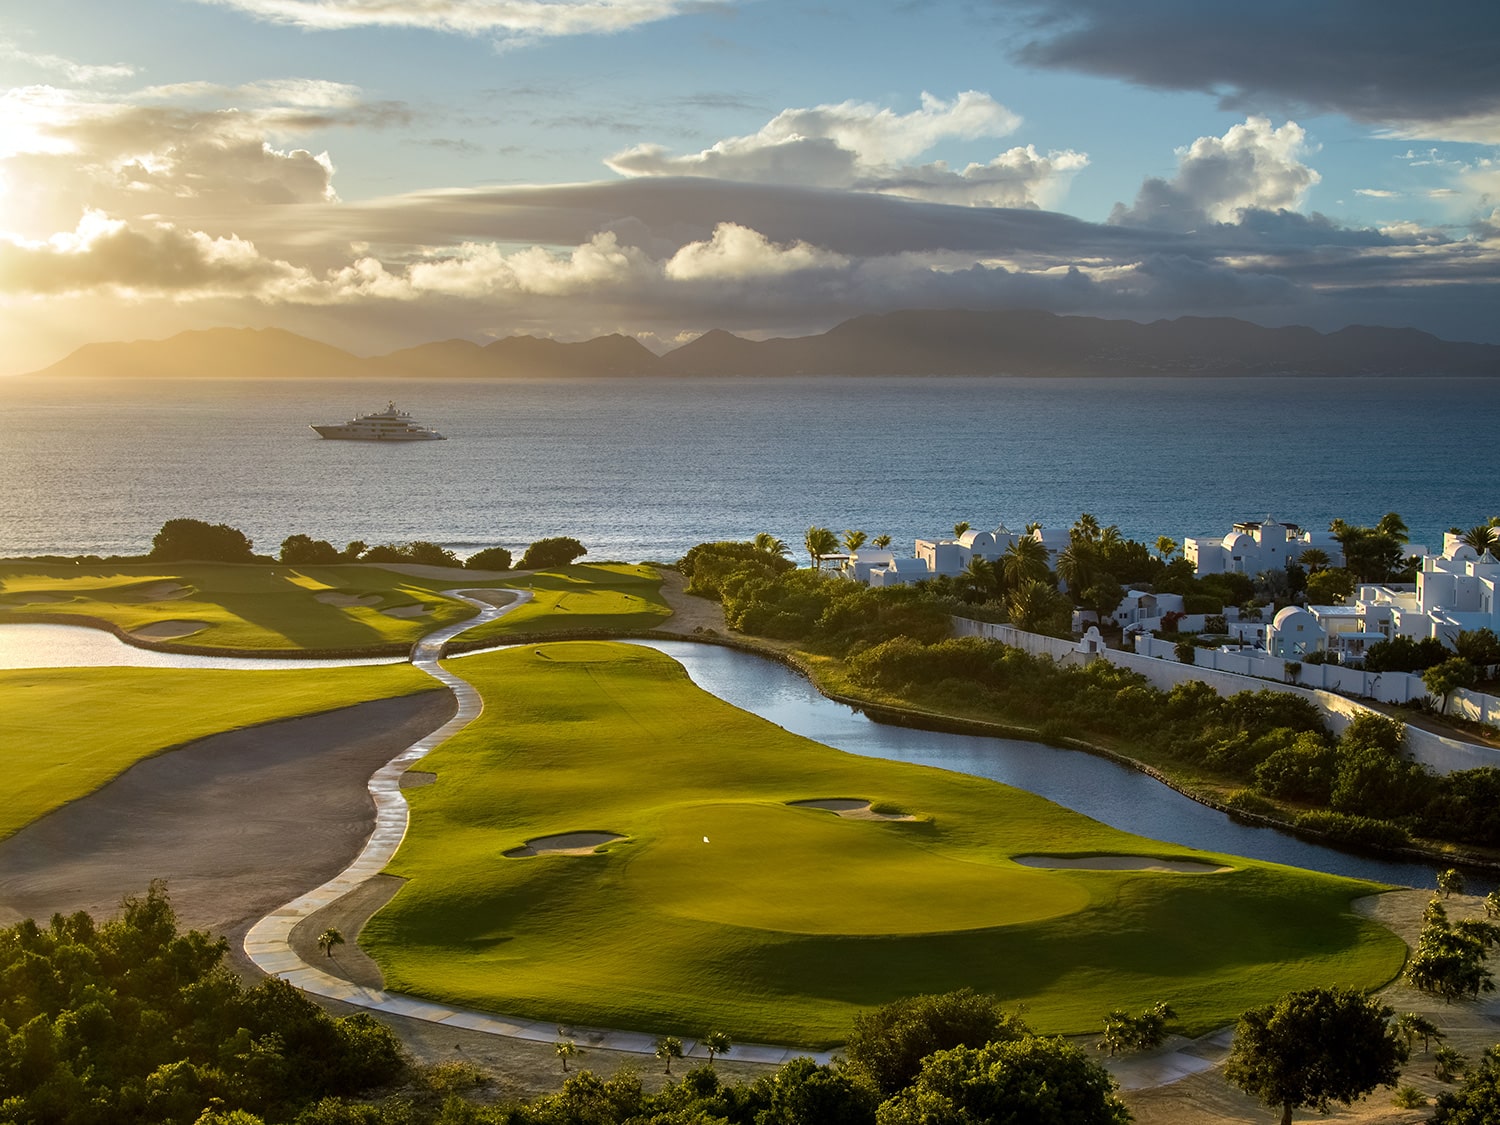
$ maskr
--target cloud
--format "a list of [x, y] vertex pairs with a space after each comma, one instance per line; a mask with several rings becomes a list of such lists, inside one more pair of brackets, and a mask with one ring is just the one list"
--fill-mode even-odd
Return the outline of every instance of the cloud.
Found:
[[813, 270], [842, 269], [850, 263], [845, 256], [813, 246], [803, 241], [785, 245], [774, 244], [759, 232], [731, 222], [717, 225], [711, 240], [690, 243], [679, 250], [664, 264], [664, 276], [675, 281], [688, 282], [776, 278]]
[[1199, 137], [1191, 146], [1178, 150], [1178, 173], [1169, 181], [1156, 178], [1146, 179], [1133, 206], [1116, 205], [1110, 223], [1161, 227], [1176, 230], [1190, 230], [1205, 222], [1231, 223], [1248, 209], [1272, 211], [1297, 207], [1308, 188], [1322, 179], [1318, 173], [1301, 162], [1307, 148], [1304, 130], [1293, 121], [1275, 129], [1266, 118], [1252, 117], [1242, 124], [1233, 126], [1221, 137]]
[[198, 0], [202, 3], [237, 9], [261, 19], [324, 32], [369, 27], [416, 28], [469, 35], [492, 34], [519, 40], [585, 34], [615, 33], [691, 11], [727, 7], [727, 0]]
[[754, 134], [724, 139], [697, 153], [673, 155], [662, 145], [642, 144], [608, 157], [606, 166], [628, 177], [692, 176], [750, 183], [768, 183], [845, 189], [980, 206], [1027, 206], [1058, 197], [1070, 176], [1087, 165], [1087, 156], [1069, 150], [1040, 154], [1034, 146], [1014, 147], [985, 164], [972, 163], [957, 171], [942, 161], [916, 165], [911, 162], [942, 142], [1004, 136], [1019, 127], [1021, 118], [985, 93], [967, 90], [948, 102], [924, 92], [921, 109], [905, 114], [869, 103], [851, 101], [782, 111]]
[[1111, 0], [991, 0], [994, 5], [1023, 17], [1015, 55], [1025, 63], [1122, 79], [1149, 88], [1200, 91], [1218, 95], [1222, 107], [1241, 112], [1337, 112], [1359, 122], [1385, 126], [1395, 135], [1500, 144], [1500, 87], [1494, 72], [1495, 45], [1500, 39], [1500, 8], [1490, 0], [1450, 0], [1435, 19], [1433, 10], [1405, 0], [1326, 0], [1311, 7], [1297, 0], [1267, 0], [1251, 5], [1203, 3], [1199, 0], [1141, 0], [1127, 5]]
[[231, 237], [216, 238], [198, 231], [185, 231], [165, 222], [138, 229], [98, 212], [87, 212], [73, 231], [60, 233], [43, 242], [0, 237], [0, 291], [13, 295], [58, 295], [102, 290], [129, 297], [160, 296], [194, 299], [226, 295], [260, 295], [299, 276], [303, 272], [287, 263], [263, 258], [251, 242]]
[[135, 68], [124, 64], [84, 64], [64, 57], [46, 53], [35, 53], [26, 51], [11, 41], [0, 39], [0, 58], [28, 64], [41, 70], [61, 75], [71, 82], [83, 85], [114, 81], [128, 78], [135, 74]]
[[1403, 192], [1384, 189], [1378, 189], [1358, 188], [1354, 190], [1354, 194], [1377, 199], [1394, 199], [1403, 197]]

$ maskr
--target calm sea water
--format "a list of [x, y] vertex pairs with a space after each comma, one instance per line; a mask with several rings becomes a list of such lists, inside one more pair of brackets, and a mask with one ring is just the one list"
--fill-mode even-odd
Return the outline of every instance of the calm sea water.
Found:
[[[576, 535], [596, 559], [674, 559], [695, 542], [771, 531], [797, 547], [811, 524], [889, 533], [902, 546], [966, 520], [978, 527], [1069, 524], [1084, 510], [1138, 538], [1224, 532], [1232, 521], [1269, 514], [1320, 529], [1335, 517], [1372, 523], [1389, 509], [1402, 513], [1417, 539], [1436, 546], [1448, 525], [1470, 526], [1500, 511], [1500, 488], [1484, 451], [1500, 428], [1500, 384], [1485, 380], [859, 379], [648, 380], [556, 382], [49, 381], [0, 378], [0, 554], [142, 552], [164, 520], [185, 516], [233, 524], [271, 553], [292, 532], [343, 542], [437, 541], [465, 553], [489, 544], [517, 547], [547, 535]], [[382, 408], [390, 397], [449, 441], [390, 446], [320, 440], [307, 427]]]

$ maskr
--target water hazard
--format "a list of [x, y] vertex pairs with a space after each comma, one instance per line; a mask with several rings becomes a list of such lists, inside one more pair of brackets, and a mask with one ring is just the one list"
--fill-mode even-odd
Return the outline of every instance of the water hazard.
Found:
[[0, 669], [118, 666], [263, 670], [386, 664], [402, 662], [400, 657], [328, 659], [288, 659], [192, 655], [155, 651], [128, 644], [111, 633], [98, 628], [51, 624], [0, 624]]

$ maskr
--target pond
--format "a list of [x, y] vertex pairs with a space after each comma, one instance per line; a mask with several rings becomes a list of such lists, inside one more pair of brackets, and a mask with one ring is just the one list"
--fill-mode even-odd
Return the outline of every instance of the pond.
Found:
[[130, 645], [105, 630], [91, 627], [50, 624], [0, 624], [0, 669], [125, 666], [140, 667], [247, 669], [284, 669], [401, 663], [401, 657], [338, 659], [287, 659], [193, 655], [162, 652]]

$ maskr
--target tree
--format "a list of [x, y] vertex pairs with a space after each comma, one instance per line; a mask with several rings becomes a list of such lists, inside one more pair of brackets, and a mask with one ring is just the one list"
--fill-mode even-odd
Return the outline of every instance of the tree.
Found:
[[1068, 600], [1046, 583], [1038, 580], [1025, 580], [1011, 590], [1006, 602], [1006, 610], [1011, 623], [1022, 631], [1059, 635], [1067, 631]]
[[1425, 1054], [1428, 1050], [1432, 1042], [1441, 1040], [1446, 1036], [1431, 1020], [1417, 1012], [1406, 1012], [1397, 1017], [1392, 1026], [1394, 1031], [1403, 1039], [1409, 1052], [1415, 1040], [1421, 1038]]
[[1374, 529], [1377, 533], [1391, 537], [1405, 542], [1409, 534], [1408, 526], [1399, 514], [1395, 512], [1388, 512], [1377, 522]]
[[288, 536], [282, 543], [279, 552], [279, 561], [289, 565], [325, 565], [340, 562], [340, 553], [331, 543], [300, 534]]
[[934, 1053], [924, 1060], [917, 1081], [882, 1104], [876, 1116], [877, 1125], [1004, 1125], [1023, 1122], [1066, 1123], [1070, 1125], [1126, 1125], [1132, 1117], [1115, 1093], [1115, 1083], [1107, 1071], [1063, 1039], [1028, 1036], [1016, 1040], [995, 1042], [979, 1047], [959, 1047]]
[[1340, 604], [1353, 593], [1356, 587], [1354, 576], [1347, 570], [1340, 568], [1318, 570], [1309, 574], [1306, 581], [1305, 592], [1308, 603], [1314, 605]]
[[874, 537], [872, 541], [872, 545], [880, 549], [885, 549], [889, 547], [893, 538], [888, 534], [883, 533]]
[[868, 537], [864, 531], [846, 529], [843, 534], [842, 539], [846, 551], [852, 553], [858, 551], [865, 543]]
[[1158, 537], [1155, 544], [1155, 550], [1163, 563], [1169, 563], [1179, 548], [1178, 543], [1170, 537], [1164, 535]]
[[655, 1057], [665, 1061], [665, 1073], [671, 1075], [671, 1063], [673, 1059], [679, 1059], [683, 1057], [683, 1046], [681, 1040], [674, 1036], [664, 1036], [656, 1041], [655, 1048]]
[[1410, 637], [1398, 634], [1385, 641], [1376, 642], [1367, 650], [1364, 662], [1365, 670], [1372, 672], [1399, 671], [1406, 672], [1420, 672], [1449, 658], [1451, 654], [1440, 641], [1430, 637], [1417, 641]]
[[1151, 1050], [1161, 1045], [1166, 1039], [1166, 1026], [1169, 1020], [1175, 1019], [1175, 1011], [1166, 1002], [1159, 1002], [1136, 1016], [1124, 1010], [1111, 1011], [1103, 1017], [1104, 1030], [1099, 1049], [1107, 1051], [1112, 1058], [1118, 1051]]
[[369, 547], [363, 540], [351, 540], [339, 554], [339, 562], [357, 562]]
[[1330, 567], [1331, 559], [1327, 552], [1320, 548], [1310, 547], [1300, 552], [1297, 559], [1306, 569], [1310, 575], [1318, 573]]
[[1048, 550], [1041, 541], [1027, 536], [1018, 539], [1007, 548], [1002, 557], [1001, 563], [1007, 585], [1013, 589], [1028, 581], [1045, 579], [1049, 575]]
[[1434, 899], [1424, 917], [1425, 923], [1406, 969], [1406, 980], [1419, 990], [1440, 996], [1447, 1002], [1464, 998], [1477, 998], [1480, 993], [1495, 991], [1492, 975], [1486, 964], [1488, 951], [1500, 937], [1500, 928], [1486, 921], [1468, 920], [1456, 924], [1450, 923], [1438, 900]]
[[508, 549], [496, 546], [480, 550], [466, 560], [463, 565], [467, 569], [501, 571], [509, 570], [512, 562], [512, 554]]
[[1491, 524], [1484, 524], [1474, 526], [1461, 534], [1461, 542], [1472, 548], [1476, 553], [1481, 555], [1486, 551], [1494, 551], [1500, 543], [1500, 530]]
[[1294, 1109], [1305, 1106], [1326, 1113], [1332, 1101], [1348, 1104], [1383, 1085], [1395, 1085], [1404, 1055], [1401, 1043], [1387, 1023], [1391, 1010], [1353, 989], [1312, 989], [1288, 993], [1273, 1004], [1242, 1013], [1224, 1073], [1227, 1080], [1272, 1108], [1282, 1107], [1282, 1125], [1290, 1125]]
[[1468, 1068], [1466, 1058], [1453, 1048], [1441, 1045], [1433, 1054], [1434, 1066], [1434, 1076], [1444, 1082], [1451, 1082], [1464, 1073]]
[[1457, 689], [1472, 687], [1478, 680], [1478, 673], [1474, 666], [1461, 657], [1453, 657], [1422, 671], [1421, 678], [1428, 691], [1441, 698], [1440, 713], [1446, 714], [1452, 692]]
[[1482, 628], [1478, 630], [1467, 630], [1459, 632], [1454, 643], [1455, 651], [1463, 658], [1478, 668], [1483, 668], [1500, 663], [1500, 639], [1491, 628]]
[[872, 1012], [856, 1016], [853, 1031], [844, 1048], [851, 1067], [870, 1080], [883, 1096], [890, 1096], [908, 1085], [920, 1071], [923, 1058], [937, 1051], [963, 1046], [978, 1047], [997, 1040], [1016, 1039], [1030, 1032], [1020, 1017], [1008, 1013], [994, 997], [966, 988], [951, 993], [908, 997], [888, 1003]]
[[569, 1060], [578, 1056], [581, 1052], [574, 1041], [567, 1039], [560, 1039], [553, 1045], [556, 1056], [561, 1060], [563, 1073], [568, 1073], [568, 1066]]
[[1070, 543], [1091, 546], [1098, 544], [1101, 536], [1101, 528], [1096, 518], [1088, 512], [1081, 514], [1079, 518], [1071, 527], [1069, 533]]
[[587, 553], [587, 549], [574, 537], [549, 537], [534, 542], [526, 549], [518, 568], [527, 570], [536, 569], [547, 569], [570, 564]]
[[1111, 575], [1102, 572], [1095, 575], [1091, 583], [1079, 593], [1079, 600], [1083, 606], [1093, 611], [1100, 625], [1118, 608], [1125, 595], [1124, 587]]
[[1431, 1119], [1432, 1125], [1489, 1125], [1500, 1120], [1500, 1047], [1491, 1047], [1485, 1051], [1478, 1066], [1470, 1069], [1461, 1088], [1454, 1092], [1444, 1092], [1438, 1095], [1435, 1112]]
[[1091, 583], [1098, 566], [1097, 554], [1089, 544], [1076, 540], [1059, 553], [1056, 563], [1056, 571], [1058, 576], [1066, 585], [1070, 593], [1080, 591]]
[[721, 1031], [714, 1031], [705, 1035], [701, 1041], [709, 1056], [709, 1065], [712, 1066], [715, 1056], [728, 1053], [732, 1048], [732, 1042], [728, 1034]]
[[346, 941], [338, 928], [327, 928], [319, 935], [318, 942], [319, 947], [327, 957], [332, 958], [334, 947], [344, 945]]
[[1486, 896], [1484, 902], [1485, 913], [1487, 918], [1493, 918], [1500, 917], [1500, 890], [1489, 892]]
[[804, 545], [815, 569], [821, 569], [823, 559], [837, 552], [839, 542], [833, 531], [827, 528], [814, 526], [808, 529], [804, 538]]
[[765, 531], [756, 534], [752, 542], [755, 549], [779, 558], [788, 557], [791, 553], [790, 547], [782, 540]]
[[1196, 664], [1196, 646], [1189, 640], [1177, 641], [1174, 647], [1174, 653], [1179, 663], [1190, 665]]
[[959, 580], [969, 592], [978, 598], [982, 598], [985, 594], [994, 592], [996, 585], [996, 572], [994, 566], [978, 555], [971, 557]]
[[254, 562], [251, 540], [238, 530], [225, 524], [210, 524], [194, 519], [181, 518], [166, 521], [154, 537], [149, 559], [156, 561]]
[[953, 532], [954, 538], [958, 539], [971, 528], [971, 524], [967, 521], [960, 521], [954, 524]]
[[1463, 894], [1465, 883], [1462, 873], [1456, 869], [1446, 869], [1438, 874], [1436, 878], [1437, 888], [1445, 899], [1454, 894]]

